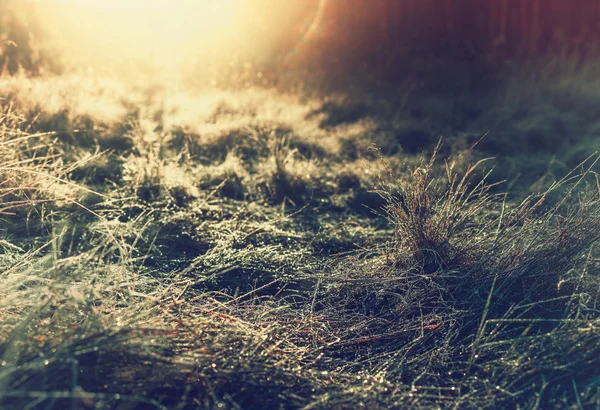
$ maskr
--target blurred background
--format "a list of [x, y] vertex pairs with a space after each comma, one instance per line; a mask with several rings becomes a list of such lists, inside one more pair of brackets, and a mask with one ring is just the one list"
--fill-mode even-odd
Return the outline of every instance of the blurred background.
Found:
[[358, 63], [389, 70], [406, 64], [405, 58], [424, 57], [451, 57], [471, 62], [491, 59], [496, 61], [553, 54], [583, 57], [596, 52], [600, 29], [600, 2], [593, 0], [371, 0], [290, 0], [283, 2], [272, 0], [226, 0], [219, 2], [180, 0], [175, 1], [153, 0], [2, 0], [0, 4], [2, 39], [17, 42], [18, 47], [5, 53], [3, 60], [13, 71], [18, 63], [31, 70], [42, 47], [55, 46], [53, 59], [73, 60], [78, 55], [80, 64], [89, 63], [94, 54], [101, 53], [105, 64], [120, 62], [124, 57], [153, 59], [210, 60], [234, 56], [266, 62], [284, 57], [297, 57], [296, 63], [326, 68], [330, 65]]
[[[600, 1], [592, 0], [226, 0], [220, 2], [183, 0], [0, 0], [0, 66], [6, 75], [48, 76], [71, 73], [87, 76], [118, 78], [128, 85], [148, 89], [199, 90], [209, 89], [246, 90], [258, 86], [319, 103], [308, 118], [324, 118], [318, 125], [324, 129], [350, 127], [349, 135], [357, 135], [350, 151], [362, 153], [373, 143], [389, 156], [399, 152], [414, 153], [433, 146], [442, 135], [448, 142], [447, 146], [463, 148], [486, 136], [477, 148], [482, 154], [498, 156], [508, 162], [501, 168], [535, 180], [548, 173], [548, 163], [564, 172], [599, 147], [600, 67], [598, 56], [600, 25]], [[531, 155], [525, 165], [519, 156], [535, 153], [537, 163], [524, 171], [517, 169], [533, 162]]]

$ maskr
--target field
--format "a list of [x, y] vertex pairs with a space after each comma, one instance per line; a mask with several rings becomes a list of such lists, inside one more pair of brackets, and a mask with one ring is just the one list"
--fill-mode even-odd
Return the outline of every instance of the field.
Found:
[[372, 71], [345, 73], [290, 71], [241, 64], [201, 83], [167, 84], [157, 81], [126, 81], [88, 72], [42, 73], [4, 67], [0, 90], [0, 409], [284, 409], [492, 408], [565, 409], [600, 408], [600, 181], [597, 174], [600, 144], [600, 62], [572, 57], [537, 60], [500, 67], [467, 67], [456, 61], [413, 60], [394, 81], [378, 81]]

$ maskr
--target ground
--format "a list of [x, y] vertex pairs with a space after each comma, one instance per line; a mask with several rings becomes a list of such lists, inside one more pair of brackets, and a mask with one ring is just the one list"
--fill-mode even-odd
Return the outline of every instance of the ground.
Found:
[[600, 90], [594, 63], [575, 67], [558, 61], [543, 61], [468, 75], [443, 63], [414, 63], [402, 81], [380, 82], [358, 72], [358, 79], [316, 73], [303, 81], [240, 80], [183, 88], [125, 82], [91, 74], [5, 75], [0, 79], [0, 215], [0, 404], [6, 409], [285, 408], [589, 408], [600, 403], [599, 383], [600, 352], [599, 289], [600, 187], [597, 177]]

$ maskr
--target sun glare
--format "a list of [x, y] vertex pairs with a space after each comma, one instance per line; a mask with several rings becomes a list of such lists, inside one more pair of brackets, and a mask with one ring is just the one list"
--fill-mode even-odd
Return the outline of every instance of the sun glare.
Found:
[[63, 4], [59, 6], [60, 12], [66, 26], [74, 37], [62, 38], [71, 41], [76, 39], [86, 41], [90, 45], [103, 45], [113, 50], [120, 50], [135, 55], [162, 54], [169, 53], [171, 58], [179, 52], [184, 52], [186, 47], [192, 45], [202, 46], [203, 51], [215, 51], [228, 45], [227, 37], [235, 34], [234, 27], [242, 9], [240, 1], [232, 0], [206, 1], [179, 0], [61, 0]]
[[308, 36], [319, 18], [324, 0], [90, 0], [47, 0], [44, 16], [50, 33], [63, 50], [68, 50], [69, 54], [90, 65], [113, 64], [117, 61], [137, 59], [147, 63], [163, 65], [180, 65], [191, 59], [211, 61], [228, 58], [233, 55], [242, 56], [264, 57], [287, 47], [292, 48]]

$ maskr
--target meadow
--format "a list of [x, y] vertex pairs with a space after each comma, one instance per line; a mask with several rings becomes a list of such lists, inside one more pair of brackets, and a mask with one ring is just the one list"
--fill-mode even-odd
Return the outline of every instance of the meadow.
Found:
[[412, 60], [393, 87], [369, 71], [346, 73], [288, 71], [242, 63], [184, 87], [148, 82], [125, 81], [89, 72], [38, 72], [38, 61], [5, 60], [0, 83], [0, 409], [283, 409], [494, 408], [563, 409], [600, 408], [600, 181], [597, 175], [600, 144], [600, 62], [572, 57], [543, 59], [500, 67], [482, 66], [477, 75], [457, 61]]

